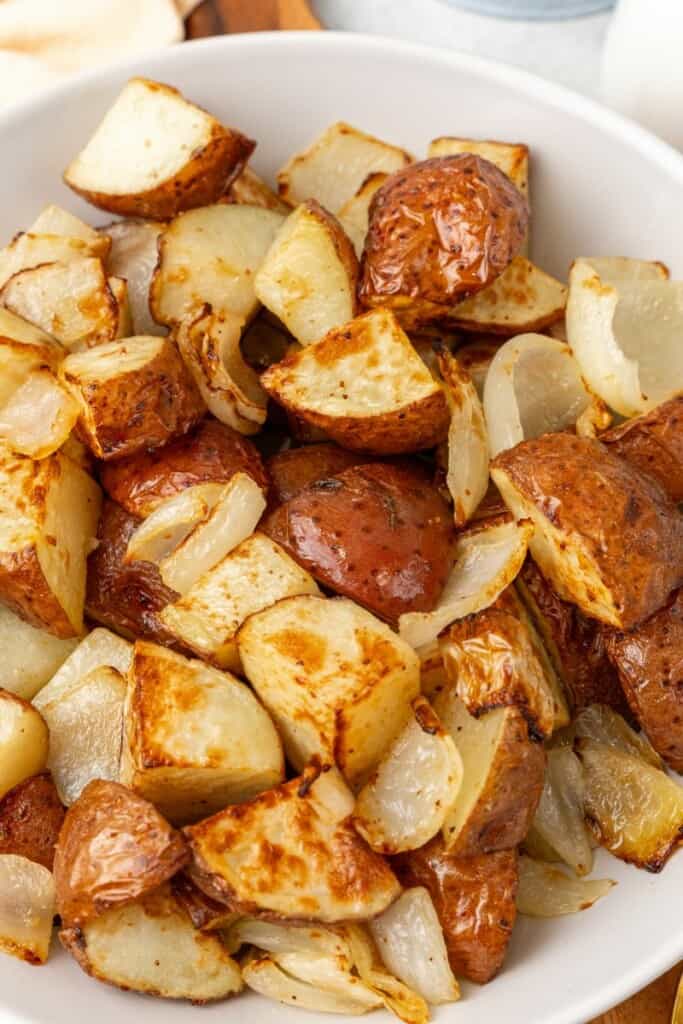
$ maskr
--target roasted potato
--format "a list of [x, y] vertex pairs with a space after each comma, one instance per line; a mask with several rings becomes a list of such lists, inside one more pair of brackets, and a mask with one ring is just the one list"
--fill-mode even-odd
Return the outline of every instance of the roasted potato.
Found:
[[204, 404], [174, 345], [166, 339], [142, 336], [100, 345], [94, 349], [68, 356], [60, 370], [61, 378], [79, 403], [80, 411], [79, 427], [83, 439], [98, 458], [107, 460], [131, 455], [140, 450], [159, 447], [175, 437], [184, 434], [200, 421], [205, 411]]
[[287, 502], [312, 484], [336, 476], [345, 470], [371, 460], [368, 456], [349, 451], [329, 442], [308, 445], [279, 452], [271, 456], [266, 462], [266, 470], [271, 480], [270, 505], [271, 509]]
[[683, 396], [678, 396], [648, 412], [631, 419], [600, 435], [600, 440], [614, 453], [659, 482], [675, 502], [683, 502]]
[[202, 931], [224, 930], [230, 928], [241, 916], [233, 912], [225, 905], [208, 896], [192, 882], [185, 872], [181, 871], [172, 878], [171, 883], [175, 897], [191, 919], [193, 926]]
[[0, 891], [4, 895], [0, 907], [0, 951], [16, 957], [34, 965], [44, 964], [47, 959], [51, 939], [55, 907], [55, 885], [52, 874], [47, 868], [22, 856], [10, 854], [0, 855]]
[[[165, 219], [185, 210], [215, 201], [233, 178], [239, 174], [256, 144], [234, 129], [226, 128], [205, 111], [186, 100], [176, 89], [138, 76], [127, 83], [84, 148], [64, 172], [64, 179], [67, 185], [95, 206], [123, 216]], [[126, 158], [122, 159], [120, 139], [126, 138]]]
[[660, 608], [672, 591], [683, 583], [683, 521], [675, 505], [664, 494], [658, 485], [611, 453], [597, 441], [563, 432], [524, 442], [499, 454], [492, 464], [492, 477], [514, 515], [530, 517], [536, 528], [529, 545], [534, 559], [560, 597], [577, 605], [587, 615], [619, 628], [631, 628]]
[[0, 855], [11, 854], [25, 857], [52, 870], [55, 847], [65, 814], [65, 810], [60, 800], [50, 773], [44, 772], [28, 778], [14, 786], [0, 801]]
[[390, 176], [373, 197], [361, 270], [359, 298], [365, 306], [383, 306], [392, 309], [406, 326], [442, 320], [454, 304], [486, 288], [503, 272], [522, 246], [529, 220], [528, 203], [503, 172], [486, 160], [468, 153], [435, 158], [411, 166]]
[[442, 136], [432, 140], [428, 148], [428, 158], [468, 153], [474, 154], [487, 160], [494, 164], [508, 177], [524, 196], [528, 198], [529, 186], [529, 150], [526, 145], [498, 141], [480, 140], [449, 136]]
[[228, 954], [220, 938], [197, 930], [169, 885], [161, 885], [122, 906], [114, 906], [79, 927], [65, 927], [60, 932], [60, 940], [85, 972], [96, 979], [120, 988], [165, 998], [187, 999], [198, 1005], [238, 993], [243, 988], [239, 966]]
[[99, 236], [95, 244], [81, 238], [66, 236], [59, 234], [40, 234], [30, 231], [17, 234], [9, 245], [0, 251], [0, 286], [4, 286], [13, 276], [30, 269], [46, 264], [56, 264], [63, 265], [75, 260], [93, 257], [99, 260], [103, 255], [102, 246], [107, 244]]
[[132, 320], [131, 335], [164, 335], [167, 330], [153, 319], [149, 307], [149, 290], [153, 273], [156, 267], [158, 257], [157, 242], [165, 225], [152, 221], [130, 219], [115, 222], [101, 229], [111, 240], [111, 249], [106, 260], [107, 273], [127, 280], [129, 301]]
[[[20, 374], [17, 364], [13, 367], [20, 379], [12, 394], [0, 408], [0, 441], [15, 452], [36, 459], [45, 458], [61, 448], [68, 440], [77, 422], [79, 410], [76, 402], [58, 381], [54, 373], [46, 366], [31, 370], [24, 376]], [[14, 373], [10, 369], [9, 380], [5, 378], [4, 385], [13, 384]]]
[[0, 800], [17, 785], [45, 768], [48, 754], [48, 728], [42, 716], [31, 704], [14, 694], [0, 689]]
[[343, 122], [338, 122], [329, 126], [308, 149], [291, 157], [278, 174], [279, 194], [293, 206], [313, 198], [335, 215], [347, 200], [354, 196], [368, 175], [377, 172], [391, 173], [411, 163], [413, 158], [404, 150], [386, 143]]
[[452, 565], [455, 535], [451, 514], [447, 504], [430, 482], [428, 474], [420, 465], [405, 462], [401, 464], [375, 463], [350, 468], [335, 476], [309, 485], [268, 517], [263, 528], [321, 583], [364, 606], [382, 618], [394, 623], [404, 611], [431, 611], [440, 596]]
[[338, 212], [338, 219], [352, 243], [359, 259], [362, 255], [368, 228], [369, 210], [373, 196], [386, 180], [389, 175], [385, 172], [373, 172], [366, 177], [354, 195], [345, 202]]
[[148, 642], [137, 641], [130, 671], [125, 711], [125, 736], [121, 758], [121, 781], [155, 805], [170, 822], [184, 824], [203, 818], [230, 804], [240, 803], [284, 781], [284, 762], [281, 741], [269, 717], [248, 687], [231, 676]]
[[227, 483], [236, 472], [246, 472], [267, 492], [268, 477], [258, 452], [252, 443], [230, 428], [211, 419], [205, 419], [194, 431], [174, 440], [157, 452], [140, 451], [133, 456], [102, 466], [100, 476], [102, 485], [107, 494], [131, 515], [144, 518], [152, 512], [160, 502], [193, 485], [212, 482]]
[[291, 210], [291, 206], [276, 194], [270, 187], [249, 165], [245, 165], [239, 175], [232, 181], [218, 201], [222, 203], [232, 203], [262, 207], [287, 215]]
[[290, 412], [319, 428], [345, 448], [382, 455], [409, 452], [431, 447], [446, 437], [450, 417], [445, 394], [417, 354], [391, 312], [386, 310], [374, 310], [332, 331], [316, 343], [290, 355], [264, 373], [260, 381], [267, 392]]
[[470, 377], [480, 398], [483, 399], [485, 379], [492, 361], [501, 344], [502, 339], [496, 336], [482, 336], [457, 348], [457, 358], [458, 364]]
[[675, 771], [683, 773], [683, 591], [679, 590], [670, 603], [630, 633], [616, 633], [607, 638], [607, 652], [618, 673], [619, 680], [634, 716], [657, 751]]
[[80, 927], [112, 908], [135, 900], [158, 886], [184, 867], [189, 859], [188, 848], [182, 836], [169, 825], [149, 802], [120, 784], [96, 779], [88, 785], [67, 813], [57, 844], [54, 861], [57, 908], [65, 927]]
[[68, 211], [54, 204], [51, 204], [44, 208], [28, 230], [34, 235], [50, 235], [81, 240], [87, 244], [90, 253], [94, 256], [99, 256], [103, 261], [107, 259], [111, 249], [112, 240], [108, 232], [95, 229]]
[[176, 642], [220, 668], [240, 672], [240, 665], [236, 637], [240, 626], [251, 615], [286, 597], [317, 593], [317, 587], [312, 577], [289, 557], [284, 549], [261, 532], [256, 532], [233, 550], [208, 573], [197, 581], [185, 595], [165, 607], [159, 614], [160, 622]]
[[515, 256], [505, 270], [485, 289], [452, 307], [446, 319], [455, 328], [469, 332], [507, 336], [543, 330], [564, 317], [567, 294], [567, 287], [522, 256]]
[[273, 717], [282, 736], [287, 756], [296, 771], [301, 771], [314, 755], [338, 765], [350, 786], [356, 786], [365, 780], [412, 714], [410, 704], [420, 691], [418, 655], [383, 623], [352, 602], [342, 598], [333, 600], [315, 596], [297, 596], [281, 601], [252, 616], [244, 623], [237, 636], [239, 654], [246, 676]]
[[236, 910], [277, 919], [309, 919], [327, 923], [367, 919], [381, 912], [400, 894], [399, 884], [385, 861], [369, 849], [350, 824], [349, 816], [353, 809], [353, 798], [336, 769], [314, 764], [300, 776], [241, 805], [234, 806], [184, 830], [192, 851], [190, 876], [204, 892]]
[[446, 849], [441, 839], [436, 839], [420, 849], [400, 855], [391, 862], [402, 884], [406, 886], [424, 886], [430, 893], [442, 927], [451, 967], [455, 975], [480, 983], [488, 982], [499, 972], [505, 957], [516, 917], [516, 897], [518, 882], [517, 853], [512, 849], [466, 857], [462, 857]]
[[4, 606], [0, 606], [0, 649], [3, 653], [0, 669], [0, 688], [30, 701], [71, 654], [78, 642], [77, 638], [64, 639], [53, 636], [44, 630], [33, 627]]
[[56, 636], [64, 638], [76, 636], [82, 632], [86, 557], [96, 533], [100, 504], [100, 491], [94, 480], [70, 459], [59, 452], [39, 461], [19, 456], [0, 446], [0, 601], [32, 625], [44, 628]]

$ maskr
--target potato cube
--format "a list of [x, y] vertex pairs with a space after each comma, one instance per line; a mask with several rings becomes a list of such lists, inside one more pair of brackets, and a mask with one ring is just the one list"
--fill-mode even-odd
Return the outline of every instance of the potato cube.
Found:
[[528, 197], [529, 191], [528, 183], [529, 171], [529, 150], [526, 145], [503, 142], [443, 136], [435, 139], [430, 144], [428, 150], [428, 158], [465, 153], [472, 153], [490, 161], [503, 171], [523, 194]]
[[338, 218], [347, 235], [352, 242], [359, 260], [361, 257], [368, 229], [369, 213], [370, 204], [375, 194], [389, 176], [381, 171], [368, 175], [354, 195], [344, 203], [338, 213]]
[[91, 255], [106, 259], [111, 249], [111, 240], [109, 235], [92, 227], [68, 211], [54, 204], [51, 204], [44, 208], [30, 227], [29, 232], [35, 235], [51, 235], [82, 240], [87, 244]]
[[46, 684], [72, 652], [78, 643], [78, 638], [62, 639], [29, 624], [4, 606], [0, 606], [0, 649], [3, 653], [0, 665], [0, 687], [26, 700], [32, 700], [41, 688]]
[[0, 690], [0, 799], [20, 782], [42, 771], [45, 767], [48, 754], [48, 728], [42, 716], [30, 703], [4, 690]]

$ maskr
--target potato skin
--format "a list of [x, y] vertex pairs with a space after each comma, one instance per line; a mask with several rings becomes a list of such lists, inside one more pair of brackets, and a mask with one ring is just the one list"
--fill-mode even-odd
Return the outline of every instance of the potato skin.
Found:
[[52, 870], [53, 866], [55, 847], [66, 812], [60, 800], [50, 772], [44, 772], [27, 779], [17, 785], [0, 800], [0, 854], [11, 854], [23, 856]]
[[181, 834], [170, 826], [149, 802], [117, 783], [95, 779], [88, 784], [68, 811], [58, 840], [54, 863], [57, 909], [65, 927], [80, 926], [110, 908], [134, 900], [170, 878], [189, 861], [189, 850]]
[[132, 516], [113, 501], [105, 500], [98, 529], [99, 547], [88, 557], [86, 595], [86, 611], [92, 619], [126, 636], [152, 639], [159, 643], [172, 645], [174, 641], [158, 620], [157, 613], [179, 595], [163, 583], [157, 566], [147, 561], [135, 561], [127, 564], [123, 561], [130, 537], [141, 521], [138, 517]]
[[659, 482], [675, 502], [683, 502], [683, 394], [666, 402], [647, 413], [629, 420], [617, 427], [601, 435], [600, 439], [613, 452]]
[[395, 622], [404, 611], [430, 611], [438, 601], [452, 565], [455, 534], [450, 508], [431, 483], [428, 473], [419, 464], [405, 461], [398, 463], [372, 463], [351, 468], [331, 478], [316, 481], [280, 507], [268, 519], [263, 530], [324, 585], [362, 605], [389, 622]]
[[154, 452], [139, 452], [132, 456], [103, 466], [101, 472], [101, 484], [108, 495], [132, 515], [145, 518], [164, 500], [193, 485], [209, 482], [228, 482], [235, 473], [241, 471], [249, 474], [264, 490], [268, 490], [268, 477], [258, 452], [253, 443], [229, 427], [208, 417], [194, 431], [179, 438]]
[[425, 886], [429, 891], [442, 927], [451, 967], [456, 976], [480, 983], [487, 983], [498, 973], [505, 957], [516, 916], [516, 894], [518, 882], [517, 853], [514, 849], [464, 858], [445, 851], [442, 839], [438, 838], [418, 850], [403, 854], [391, 859], [391, 863], [401, 883], [406, 887]]
[[607, 651], [616, 669], [631, 710], [656, 750], [675, 771], [683, 773], [683, 590], [679, 590], [672, 601], [631, 633], [614, 633], [607, 638]]
[[271, 479], [270, 506], [275, 507], [288, 501], [310, 485], [319, 480], [333, 477], [347, 469], [371, 461], [371, 457], [348, 451], [332, 443], [317, 443], [276, 453], [266, 460], [266, 469]]
[[487, 160], [471, 154], [459, 154], [419, 162], [391, 175], [373, 198], [369, 213], [369, 226], [361, 266], [360, 300], [365, 306], [382, 305], [407, 312], [413, 324], [442, 318], [453, 304], [482, 289], [499, 276], [522, 246], [529, 219], [528, 203], [504, 173]]

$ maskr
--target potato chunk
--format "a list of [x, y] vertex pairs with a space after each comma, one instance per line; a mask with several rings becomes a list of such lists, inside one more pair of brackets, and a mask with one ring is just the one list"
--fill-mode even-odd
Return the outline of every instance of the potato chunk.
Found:
[[[239, 132], [225, 127], [205, 111], [186, 100], [176, 89], [138, 76], [127, 83], [84, 148], [63, 174], [66, 184], [94, 205], [120, 215], [166, 219], [181, 211], [213, 202], [239, 173], [256, 145]], [[126, 138], [125, 152], [120, 146], [121, 138]]]
[[104, 460], [130, 455], [142, 449], [159, 447], [174, 437], [185, 433], [201, 419], [205, 410], [204, 404], [174, 345], [166, 339], [142, 336], [108, 343], [89, 351], [70, 355], [61, 367], [62, 378], [78, 401], [80, 408], [80, 429], [93, 454]]
[[15, 455], [0, 446], [0, 600], [32, 625], [44, 628], [56, 636], [66, 638], [82, 633], [86, 555], [96, 534], [100, 503], [100, 491], [94, 481], [70, 459], [59, 452], [39, 461]]
[[19, 783], [41, 771], [45, 768], [48, 752], [48, 729], [43, 717], [32, 705], [19, 697], [4, 690], [0, 690], [0, 798], [4, 797], [9, 791]]
[[417, 655], [386, 626], [365, 610], [344, 598], [332, 600], [314, 596], [299, 596], [286, 599], [250, 617], [238, 634], [238, 650], [247, 677], [273, 716], [283, 738], [287, 755], [296, 770], [302, 770], [314, 754], [337, 763], [350, 785], [356, 785], [367, 777], [410, 717], [410, 702], [419, 694], [419, 665]]
[[319, 341], [268, 369], [260, 380], [266, 391], [289, 411], [322, 430], [344, 448], [378, 454], [410, 452], [433, 446], [446, 437], [450, 417], [445, 395], [417, 354], [391, 312], [377, 309], [333, 330]]
[[467, 153], [471, 153], [481, 157], [496, 165], [513, 183], [525, 197], [528, 197], [529, 187], [529, 150], [526, 145], [498, 141], [480, 140], [448, 136], [442, 136], [432, 140], [428, 148], [428, 158]]
[[55, 884], [48, 868], [20, 856], [5, 854], [0, 856], [0, 950], [34, 965], [46, 963], [52, 933], [53, 918], [55, 911]]
[[65, 810], [59, 798], [55, 785], [49, 772], [43, 772], [32, 776], [13, 787], [0, 801], [0, 855], [13, 854], [25, 857], [52, 870], [56, 843], [65, 815]]
[[98, 980], [121, 988], [164, 998], [185, 999], [198, 1004], [225, 998], [241, 991], [242, 983], [239, 966], [228, 954], [220, 938], [197, 930], [169, 886], [164, 885], [123, 906], [114, 907], [79, 928], [63, 928], [59, 939], [85, 972]]
[[666, 402], [649, 412], [630, 419], [600, 436], [600, 440], [614, 453], [659, 482], [675, 502], [683, 502], [683, 394]]
[[327, 923], [365, 919], [381, 912], [400, 894], [399, 883], [384, 860], [369, 849], [348, 820], [353, 808], [353, 798], [336, 769], [317, 765], [306, 770], [303, 775], [257, 797], [249, 803], [231, 807], [185, 830], [193, 856], [190, 872], [194, 881], [209, 895], [242, 912], [287, 919], [309, 919]]
[[452, 307], [447, 319], [452, 326], [473, 333], [491, 333], [496, 335], [509, 336], [543, 330], [563, 318], [567, 297], [567, 288], [562, 283], [540, 269], [523, 256], [515, 256], [504, 272], [484, 290]]
[[388, 175], [384, 172], [374, 172], [366, 177], [354, 195], [344, 203], [338, 212], [338, 219], [352, 243], [359, 259], [362, 254], [368, 229], [369, 213], [370, 204], [375, 193], [387, 179]]
[[263, 207], [287, 215], [291, 210], [290, 204], [281, 199], [257, 173], [247, 164], [240, 173], [231, 183], [219, 200], [221, 202]]
[[529, 545], [535, 560], [560, 597], [575, 604], [587, 615], [614, 626], [629, 629], [661, 607], [671, 592], [683, 582], [683, 521], [676, 507], [653, 482], [623, 462], [596, 441], [562, 432], [527, 441], [499, 454], [492, 465], [492, 476], [505, 500], [516, 515], [530, 517], [536, 526]]
[[78, 638], [63, 639], [30, 625], [4, 606], [0, 606], [0, 649], [3, 653], [0, 669], [0, 688], [15, 694], [26, 700], [31, 700], [67, 659], [78, 643]]
[[121, 781], [154, 804], [171, 822], [182, 824], [204, 818], [229, 804], [240, 803], [284, 781], [284, 763], [280, 739], [269, 717], [248, 688], [232, 676], [148, 642], [136, 642], [126, 702]]
[[311, 484], [338, 475], [348, 468], [370, 461], [370, 457], [348, 451], [332, 443], [317, 443], [278, 452], [267, 460], [266, 467], [271, 480], [270, 501], [271, 509], [290, 500]]

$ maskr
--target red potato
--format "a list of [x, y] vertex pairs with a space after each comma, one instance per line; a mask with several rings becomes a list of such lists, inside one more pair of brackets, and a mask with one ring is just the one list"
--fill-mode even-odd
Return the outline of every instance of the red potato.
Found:
[[56, 843], [64, 820], [65, 810], [59, 798], [55, 785], [48, 771], [28, 778], [11, 789], [0, 801], [0, 855], [11, 854], [25, 857], [52, 870]]
[[631, 419], [601, 435], [600, 440], [616, 454], [658, 481], [675, 501], [683, 502], [683, 395], [679, 395], [647, 413]]
[[348, 451], [332, 443], [318, 443], [277, 453], [266, 460], [266, 469], [270, 477], [272, 486], [270, 494], [271, 506], [274, 507], [289, 501], [307, 487], [317, 481], [335, 476], [347, 469], [371, 461], [371, 457]]

